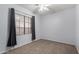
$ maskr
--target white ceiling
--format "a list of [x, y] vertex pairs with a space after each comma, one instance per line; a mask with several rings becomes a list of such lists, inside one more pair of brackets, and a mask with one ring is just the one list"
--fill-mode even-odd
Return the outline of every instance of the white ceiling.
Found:
[[19, 4], [19, 6], [23, 7], [33, 12], [33, 13], [40, 14], [45, 14], [58, 12], [63, 10], [75, 7], [75, 4], [51, 4], [49, 7], [48, 5], [49, 11], [40, 13], [38, 10], [38, 4]]

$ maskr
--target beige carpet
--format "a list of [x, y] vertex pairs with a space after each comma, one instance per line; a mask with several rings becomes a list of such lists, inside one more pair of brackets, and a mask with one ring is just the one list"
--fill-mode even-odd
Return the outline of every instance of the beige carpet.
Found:
[[56, 42], [42, 39], [39, 39], [41, 40], [33, 41], [33, 42], [28, 44], [16, 49], [12, 50], [6, 53], [9, 54], [76, 54], [77, 52], [76, 48], [74, 46], [66, 44]]

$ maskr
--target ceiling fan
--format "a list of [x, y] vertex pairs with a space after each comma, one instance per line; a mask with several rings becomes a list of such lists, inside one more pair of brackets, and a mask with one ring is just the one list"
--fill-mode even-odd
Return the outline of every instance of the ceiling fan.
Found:
[[41, 12], [49, 11], [48, 5], [49, 6], [52, 4], [35, 4], [35, 5], [40, 13]]

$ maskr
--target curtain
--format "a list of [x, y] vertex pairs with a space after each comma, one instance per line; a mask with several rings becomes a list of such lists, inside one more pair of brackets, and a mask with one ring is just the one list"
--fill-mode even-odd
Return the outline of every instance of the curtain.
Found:
[[17, 44], [16, 39], [16, 34], [15, 21], [15, 12], [14, 8], [10, 8], [9, 13], [9, 36], [7, 44], [7, 47], [11, 47], [16, 45]]
[[35, 40], [36, 39], [35, 32], [35, 16], [32, 16], [31, 22], [31, 26], [32, 34], [32, 40]]

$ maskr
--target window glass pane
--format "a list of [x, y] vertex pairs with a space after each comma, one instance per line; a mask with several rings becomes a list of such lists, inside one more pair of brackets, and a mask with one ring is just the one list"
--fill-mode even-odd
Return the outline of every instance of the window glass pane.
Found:
[[28, 27], [31, 28], [31, 24], [30, 22]]
[[28, 28], [25, 28], [25, 33], [28, 34]]
[[19, 21], [16, 21], [16, 27], [19, 27], [20, 26]]
[[24, 22], [20, 22], [20, 27], [24, 27]]
[[19, 27], [16, 27], [16, 35], [17, 35], [21, 34], [19, 32]]
[[17, 14], [15, 14], [15, 17], [16, 21], [19, 21], [20, 19], [19, 15]]
[[29, 22], [29, 20], [27, 16], [25, 18], [25, 22]]
[[28, 28], [29, 26], [29, 24], [27, 23], [25, 23], [25, 28]]
[[20, 15], [20, 22], [24, 22], [24, 16]]
[[20, 35], [23, 34], [24, 34], [24, 27], [20, 27]]

